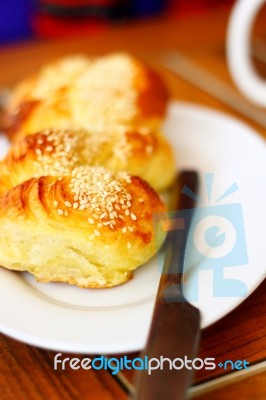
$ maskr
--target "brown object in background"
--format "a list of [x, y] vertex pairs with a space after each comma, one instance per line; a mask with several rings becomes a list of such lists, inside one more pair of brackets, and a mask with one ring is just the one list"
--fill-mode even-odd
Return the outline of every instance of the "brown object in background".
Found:
[[93, 35], [102, 32], [107, 29], [109, 25], [109, 21], [115, 13], [115, 10], [118, 9], [118, 0], [37, 0], [36, 11], [32, 21], [33, 30], [38, 37], [47, 38], [58, 38], [83, 35]]
[[205, 12], [206, 11], [210, 8], [219, 7], [219, 6], [233, 3], [236, 0], [168, 0], [168, 15], [173, 16], [179, 17], [183, 15], [197, 13]]

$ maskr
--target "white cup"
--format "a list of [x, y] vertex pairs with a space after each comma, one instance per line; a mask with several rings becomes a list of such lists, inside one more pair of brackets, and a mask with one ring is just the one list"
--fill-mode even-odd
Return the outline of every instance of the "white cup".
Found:
[[227, 34], [227, 60], [230, 72], [235, 83], [241, 92], [254, 103], [260, 106], [266, 107], [266, 84], [265, 80], [261, 79], [255, 70], [250, 56], [251, 50], [251, 35], [253, 24], [257, 15], [265, 0], [237, 0], [230, 17]]

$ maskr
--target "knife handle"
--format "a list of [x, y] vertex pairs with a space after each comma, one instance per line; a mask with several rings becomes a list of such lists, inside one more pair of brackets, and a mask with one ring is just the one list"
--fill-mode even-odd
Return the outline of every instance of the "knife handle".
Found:
[[[136, 383], [136, 389], [135, 400], [183, 400], [191, 379], [191, 370], [184, 368], [177, 370], [175, 369], [169, 370], [169, 363], [166, 359], [168, 358], [172, 361], [177, 358], [184, 360], [186, 356], [188, 360], [193, 360], [196, 356], [200, 332], [200, 315], [199, 310], [187, 302], [181, 297], [174, 302], [165, 299], [162, 291], [160, 297], [157, 301], [157, 306], [154, 314], [147, 347], [141, 357], [148, 356], [149, 360], [156, 358], [160, 360], [161, 355], [165, 360], [163, 370], [158, 369], [151, 371], [150, 376], [146, 370], [141, 372]], [[177, 369], [181, 366], [181, 361], [177, 359], [176, 364]]]

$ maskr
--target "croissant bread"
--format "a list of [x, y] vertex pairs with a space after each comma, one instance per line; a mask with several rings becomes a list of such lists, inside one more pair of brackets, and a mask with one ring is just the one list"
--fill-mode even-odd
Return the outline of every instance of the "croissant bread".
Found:
[[103, 132], [118, 126], [126, 126], [135, 129], [140, 126], [158, 129], [164, 117], [169, 96], [168, 92], [161, 78], [152, 70], [143, 63], [130, 55], [122, 53], [115, 53], [104, 56], [92, 58], [84, 56], [72, 56], [61, 59], [45, 66], [38, 72], [21, 83], [15, 88], [5, 110], [2, 122], [2, 128], [12, 140], [17, 135], [31, 134], [47, 128], [56, 128], [63, 129], [67, 128], [86, 129], [99, 132]]
[[[171, 184], [175, 171], [173, 155], [169, 145], [161, 134], [148, 131], [137, 131], [117, 130], [111, 134], [95, 135], [83, 130], [58, 130], [50, 129], [14, 141], [6, 157], [0, 164], [0, 194], [31, 178], [49, 175], [54, 176], [60, 176], [69, 175], [74, 168], [82, 165], [103, 166], [115, 172], [126, 171], [133, 175], [139, 176], [145, 180], [158, 191], [162, 190]], [[164, 165], [164, 174], [158, 174], [158, 170]]]
[[114, 174], [102, 167], [87, 167], [76, 167], [71, 174], [62, 178], [49, 176], [30, 179], [6, 192], [0, 196], [0, 264], [9, 269], [20, 271], [28, 271], [34, 275], [38, 281], [48, 282], [53, 281], [65, 282], [82, 287], [100, 288], [118, 285], [129, 280], [134, 269], [145, 262], [154, 254], [164, 239], [164, 233], [160, 229], [156, 234], [153, 225], [153, 213], [166, 211], [159, 197], [147, 183], [139, 178], [123, 173]]

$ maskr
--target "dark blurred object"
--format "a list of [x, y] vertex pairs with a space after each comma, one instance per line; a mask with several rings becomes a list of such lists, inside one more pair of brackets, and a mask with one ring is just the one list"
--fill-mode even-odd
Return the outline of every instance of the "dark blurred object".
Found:
[[148, 16], [156, 14], [158, 14], [164, 11], [167, 5], [168, 1], [166, 0], [132, 0], [130, 1], [131, 5], [131, 11], [133, 15], [140, 16]]
[[69, 17], [73, 18], [77, 17], [94, 16], [106, 18], [128, 17], [137, 16], [147, 16], [158, 13], [164, 10], [167, 0], [93, 0], [37, 0], [38, 10], [59, 17]]
[[31, 34], [31, 30], [30, 23], [32, 12], [32, 0], [0, 0], [0, 44], [8, 42], [29, 37]]
[[203, 12], [210, 8], [223, 6], [224, 5], [231, 4], [235, 2], [235, 0], [168, 0], [168, 12], [167, 14], [171, 16], [178, 16], [187, 14], [198, 13]]
[[109, 18], [114, 11], [114, 9], [122, 7], [121, 2], [116, 0], [36, 0], [37, 7], [36, 7], [39, 12], [63, 18], [83, 18], [88, 16], [92, 17]]
[[148, 16], [159, 13], [165, 8], [166, 0], [72, 0], [36, 0], [36, 12], [33, 23], [35, 33], [40, 37], [53, 38], [96, 33], [108, 27], [110, 22], [123, 21], [133, 18], [143, 16]]
[[109, 24], [108, 22], [112, 17], [116, 10], [118, 11], [120, 1], [114, 0], [36, 0], [36, 12], [32, 22], [35, 34], [39, 37], [46, 38], [58, 38], [82, 35], [91, 35], [105, 30]]

